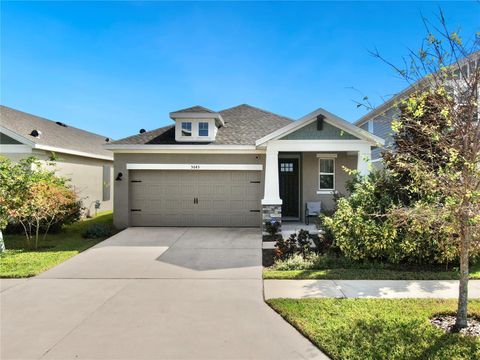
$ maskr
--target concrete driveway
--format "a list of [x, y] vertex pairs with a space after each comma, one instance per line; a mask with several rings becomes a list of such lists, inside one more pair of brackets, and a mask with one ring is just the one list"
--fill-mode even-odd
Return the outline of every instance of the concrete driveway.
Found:
[[261, 240], [257, 229], [195, 228], [131, 228], [122, 232], [49, 271], [28, 280], [2, 280], [1, 307], [1, 359], [299, 359], [325, 359], [324, 355], [264, 303], [262, 295], [261, 264]]

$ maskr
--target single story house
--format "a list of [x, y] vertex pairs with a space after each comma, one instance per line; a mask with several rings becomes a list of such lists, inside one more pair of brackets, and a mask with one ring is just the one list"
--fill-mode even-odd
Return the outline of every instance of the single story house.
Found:
[[321, 201], [324, 209], [332, 208], [334, 204], [334, 192], [345, 193], [345, 183], [350, 178], [344, 168], [355, 169], [366, 174], [372, 147], [383, 145], [383, 140], [323, 109], [318, 109], [296, 121], [249, 105], [244, 104], [217, 112], [200, 106], [175, 111], [169, 114], [175, 124], [150, 131], [142, 129], [140, 133], [105, 145], [114, 155], [115, 194], [114, 199], [114, 225], [119, 228], [134, 226], [231, 226], [244, 227], [259, 226], [266, 221], [274, 218], [280, 221], [303, 221], [306, 202]]
[[113, 209], [113, 187], [111, 186], [113, 178], [113, 154], [102, 146], [110, 140], [103, 136], [82, 130], [57, 121], [52, 121], [4, 106], [0, 106], [0, 155], [15, 161], [31, 156], [37, 157], [41, 162], [46, 163], [51, 159], [55, 159], [55, 167], [58, 175], [69, 178], [73, 188], [82, 200], [87, 212], [94, 213], [96, 203], [100, 204], [99, 211]]

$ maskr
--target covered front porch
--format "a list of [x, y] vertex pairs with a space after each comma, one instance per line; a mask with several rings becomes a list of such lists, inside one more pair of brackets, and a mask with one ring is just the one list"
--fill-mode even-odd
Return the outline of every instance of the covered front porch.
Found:
[[313, 227], [317, 223], [315, 218], [307, 218], [307, 203], [320, 203], [321, 212], [328, 212], [334, 209], [336, 196], [347, 196], [346, 183], [352, 176], [349, 170], [357, 170], [362, 174], [367, 174], [370, 155], [370, 145], [362, 141], [354, 140], [331, 141], [319, 140], [306, 141], [290, 140], [279, 140], [268, 144], [266, 156], [264, 197], [262, 201], [263, 222], [274, 219], [280, 222], [285, 229], [289, 228], [289, 224], [299, 228], [299, 224], [304, 224], [303, 229], [308, 221]]
[[354, 170], [363, 175], [368, 173], [372, 147], [383, 145], [383, 140], [323, 109], [318, 109], [299, 120], [257, 141], [255, 146], [266, 151], [264, 190], [264, 196], [262, 200], [262, 218], [264, 226], [266, 222], [275, 220], [287, 227], [289, 222], [305, 223], [306, 217], [305, 211], [307, 202], [319, 204], [322, 212], [333, 210], [335, 205], [335, 196], [347, 195], [346, 184], [352, 175], [348, 170]]

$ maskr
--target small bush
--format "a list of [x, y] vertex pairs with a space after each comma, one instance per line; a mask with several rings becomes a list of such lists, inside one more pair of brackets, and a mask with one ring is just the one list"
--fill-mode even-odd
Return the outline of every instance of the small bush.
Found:
[[296, 254], [300, 254], [303, 258], [307, 258], [313, 252], [311, 248], [310, 236], [308, 231], [302, 229], [297, 233], [293, 233], [286, 239], [280, 236], [275, 244], [275, 255], [276, 259], [284, 260], [289, 258]]
[[112, 229], [110, 225], [106, 224], [98, 224], [95, 223], [88, 225], [87, 229], [82, 233], [82, 237], [87, 239], [91, 239], [106, 238], [112, 235]]
[[294, 232], [290, 237], [285, 240], [281, 235], [276, 242], [275, 247], [275, 255], [277, 259], [285, 259], [293, 255], [297, 252], [297, 236]]
[[280, 222], [274, 219], [273, 219], [265, 221], [265, 226], [267, 232], [268, 232], [272, 241], [274, 241], [280, 238], [281, 236], [279, 233], [280, 228], [281, 224]]
[[308, 230], [301, 229], [298, 233], [297, 239], [298, 249], [299, 254], [305, 259], [307, 255], [311, 252], [311, 248], [310, 250], [311, 244]]
[[295, 270], [307, 270], [316, 269], [316, 265], [319, 261], [320, 255], [313, 253], [311, 253], [304, 257], [300, 254], [296, 254], [284, 259], [280, 259], [275, 262], [273, 266], [274, 270], [284, 271]]

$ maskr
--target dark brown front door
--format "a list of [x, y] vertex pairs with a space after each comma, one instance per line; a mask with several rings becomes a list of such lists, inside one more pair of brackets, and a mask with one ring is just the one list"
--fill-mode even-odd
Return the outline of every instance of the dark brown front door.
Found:
[[285, 158], [283, 159], [279, 159], [279, 177], [280, 197], [282, 200], [282, 217], [288, 217], [299, 218], [299, 160], [295, 158], [289, 159]]

